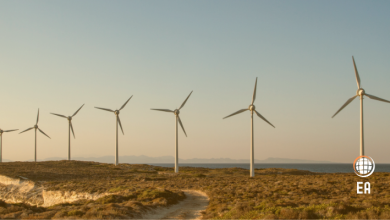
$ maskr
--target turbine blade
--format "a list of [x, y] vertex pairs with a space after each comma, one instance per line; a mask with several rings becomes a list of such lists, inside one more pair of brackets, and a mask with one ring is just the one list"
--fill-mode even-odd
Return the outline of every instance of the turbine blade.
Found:
[[346, 103], [331, 117], [333, 118], [334, 117], [344, 108], [355, 99], [358, 95], [353, 96], [352, 98], [348, 99]]
[[178, 118], [179, 123], [184, 132], [187, 138], [187, 135], [183, 125], [179, 116], [177, 116]]
[[67, 118], [66, 116], [54, 113], [50, 113], [52, 114], [60, 117]]
[[257, 80], [257, 76], [256, 78], [254, 90], [252, 101], [252, 106], [255, 100], [256, 96]]
[[161, 111], [168, 112], [174, 112], [174, 111], [167, 109], [150, 109], [153, 110]]
[[255, 112], [257, 115], [259, 117], [269, 124], [273, 127], [275, 128], [275, 126], [273, 125], [266, 119], [258, 112], [255, 110]]
[[352, 57], [354, 66], [356, 79], [357, 83], [358, 89], [360, 89], [360, 79], [357, 68], [355, 62], [353, 55]]
[[377, 97], [372, 95], [366, 94], [365, 95], [372, 99], [384, 102], [390, 103], [390, 101]]
[[19, 133], [20, 134], [25, 132], [34, 128], [35, 127], [30, 127], [32, 128], [29, 128]]
[[84, 105], [84, 104], [71, 116], [74, 117], [75, 116]]
[[121, 123], [119, 116], [116, 117], [118, 117], [118, 121], [123, 135], [124, 135], [123, 129]]
[[51, 139], [51, 138], [40, 129], [38, 128], [39, 131], [46, 136]]
[[74, 129], [73, 131], [73, 129], [72, 122], [70, 120], [70, 126], [72, 133], [75, 139]]
[[95, 108], [107, 111], [111, 112], [115, 112], [114, 111], [109, 109], [97, 107], [95, 107]]
[[248, 110], [250, 109], [242, 109], [234, 113], [223, 118], [224, 119], [232, 116], [243, 112]]
[[133, 96], [131, 96], [123, 105], [119, 110], [122, 110]]
[[38, 110], [37, 119], [36, 124], [38, 124], [39, 118], [39, 108]]
[[194, 91], [191, 91], [191, 92], [182, 104], [179, 109], [179, 110], [183, 107], [184, 107], [185, 104], [188, 99], [192, 93]]
[[10, 132], [15, 131], [20, 129], [14, 129], [12, 130], [6, 130], [2, 132]]

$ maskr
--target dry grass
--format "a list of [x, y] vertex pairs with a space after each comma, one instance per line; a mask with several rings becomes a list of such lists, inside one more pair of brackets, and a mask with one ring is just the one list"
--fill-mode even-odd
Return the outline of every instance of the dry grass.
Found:
[[195, 189], [205, 191], [210, 198], [210, 204], [204, 212], [204, 219], [315, 219], [319, 218], [342, 219], [390, 219], [390, 173], [375, 173], [364, 181], [371, 182], [371, 195], [356, 195], [356, 182], [363, 180], [352, 173], [348, 174], [332, 174], [314, 173], [292, 169], [255, 169], [255, 178], [248, 178], [249, 171], [241, 168], [214, 169], [185, 167], [180, 167], [180, 174], [174, 174], [173, 169], [146, 165], [139, 165], [121, 164], [116, 167], [112, 165], [93, 162], [67, 161], [54, 161], [34, 163], [25, 162], [0, 163], [0, 174], [16, 177], [20, 175], [35, 181], [43, 181], [42, 184], [50, 190], [89, 192], [110, 192], [115, 194], [93, 201], [80, 201], [70, 204], [62, 204], [47, 208], [34, 207], [23, 204], [7, 204], [0, 202], [0, 218], [130, 218], [137, 218], [141, 212], [154, 207], [176, 203], [185, 197], [180, 190], [185, 189]]

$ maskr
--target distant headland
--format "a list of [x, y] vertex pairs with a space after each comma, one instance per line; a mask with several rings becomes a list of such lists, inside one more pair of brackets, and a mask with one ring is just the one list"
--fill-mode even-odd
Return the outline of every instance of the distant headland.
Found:
[[[174, 163], [174, 156], [169, 156], [151, 157], [143, 155], [137, 156], [132, 155], [130, 156], [119, 156], [119, 162], [122, 163], [150, 164], [152, 163], [156, 164], [161, 163]], [[191, 159], [179, 159], [180, 163], [188, 164], [195, 163], [249, 163], [249, 159], [242, 159], [220, 158], [193, 158]], [[262, 160], [255, 160], [255, 163], [335, 163], [330, 161], [306, 160], [302, 159], [280, 158], [269, 157], [269, 158]], [[88, 161], [92, 161], [104, 163], [112, 163], [114, 160], [114, 156], [103, 156], [101, 157], [73, 157], [72, 160]], [[51, 157], [43, 160], [43, 161], [60, 160], [66, 160], [66, 158], [56, 157]], [[12, 160], [4, 160], [4, 162], [9, 162]]]

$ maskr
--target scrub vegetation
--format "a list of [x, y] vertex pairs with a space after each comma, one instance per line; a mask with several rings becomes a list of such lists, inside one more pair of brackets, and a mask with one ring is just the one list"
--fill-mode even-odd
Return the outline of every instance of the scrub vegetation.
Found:
[[[111, 194], [94, 201], [88, 200], [56, 205], [51, 207], [37, 207], [24, 204], [7, 204], [0, 200], [0, 218], [19, 218], [23, 219], [46, 218], [96, 218], [103, 219], [140, 218], [142, 213], [148, 210], [177, 203], [184, 199], [185, 195], [181, 190], [190, 189], [203, 191], [209, 196], [210, 200], [209, 206], [202, 213], [204, 219], [369, 219], [390, 219], [390, 173], [375, 173], [371, 176], [363, 179], [352, 173], [339, 173], [335, 174], [315, 173], [293, 169], [282, 169], [272, 168], [255, 170], [256, 176], [250, 179], [248, 170], [237, 168], [214, 169], [187, 167], [180, 167], [180, 174], [173, 173], [173, 168], [167, 168], [147, 165], [125, 164], [115, 165], [92, 162], [70, 161], [49, 161], [47, 162], [13, 162], [0, 164], [0, 175], [15, 177], [21, 176], [42, 184], [47, 190], [58, 191], [69, 191]], [[371, 194], [357, 195], [357, 182], [371, 182]]]

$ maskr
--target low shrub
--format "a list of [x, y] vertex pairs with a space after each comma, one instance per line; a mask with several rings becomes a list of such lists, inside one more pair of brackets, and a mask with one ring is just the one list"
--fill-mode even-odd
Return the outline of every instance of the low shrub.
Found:
[[71, 216], [81, 216], [85, 213], [79, 210], [73, 210], [66, 213], [68, 214], [66, 215]]

